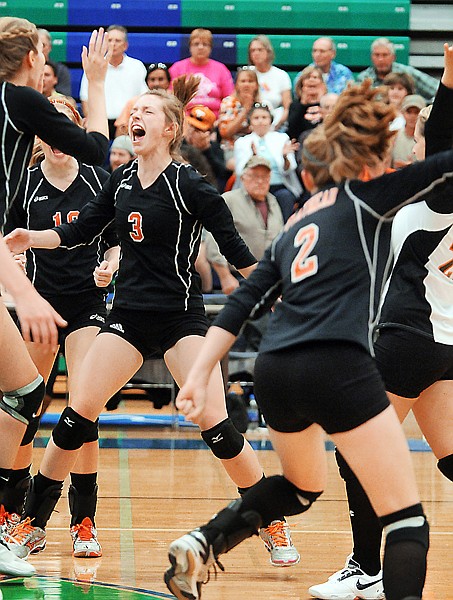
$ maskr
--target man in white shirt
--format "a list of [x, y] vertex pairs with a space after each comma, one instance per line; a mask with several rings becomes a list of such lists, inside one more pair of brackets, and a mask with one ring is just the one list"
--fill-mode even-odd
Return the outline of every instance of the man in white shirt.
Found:
[[[125, 53], [128, 47], [127, 30], [121, 25], [112, 25], [107, 29], [109, 45], [112, 51], [105, 82], [106, 104], [110, 139], [115, 138], [115, 129], [114, 122], [120, 114], [126, 103], [130, 98], [139, 95], [148, 89], [145, 82], [146, 74], [146, 69], [143, 63], [139, 60], [130, 57]], [[85, 118], [87, 115], [87, 81], [85, 75], [83, 75], [80, 88], [80, 97]]]

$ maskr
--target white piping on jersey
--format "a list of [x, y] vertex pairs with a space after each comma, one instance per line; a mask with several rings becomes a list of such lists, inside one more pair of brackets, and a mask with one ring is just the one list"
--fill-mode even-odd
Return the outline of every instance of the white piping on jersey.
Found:
[[100, 180], [98, 176], [98, 174], [94, 166], [83, 163], [82, 164], [92, 172], [92, 174], [99, 186], [99, 189], [102, 189], [103, 185]]
[[[190, 283], [191, 277], [189, 269], [188, 272], [189, 278], [187, 283], [180, 272], [178, 262], [179, 250], [182, 228], [182, 212], [176, 200], [175, 194], [165, 173], [162, 173], [163, 179], [165, 180], [179, 217], [178, 233], [175, 248], [174, 263], [177, 276], [182, 283], [185, 290], [185, 299], [184, 304], [187, 311], [188, 306]], [[172, 163], [177, 169], [177, 176], [179, 175], [179, 165]], [[180, 196], [180, 191], [178, 185], [177, 186], [178, 195]], [[179, 178], [177, 177], [177, 185], [179, 182]], [[191, 237], [193, 236], [193, 231]]]
[[[5, 116], [2, 134], [2, 156], [3, 170], [5, 174], [5, 188], [6, 192], [5, 201], [5, 213], [2, 217], [1, 227], [3, 227], [6, 221], [10, 208], [16, 197], [20, 186], [18, 185], [12, 197], [10, 198], [11, 191], [10, 186], [10, 178], [11, 172], [19, 145], [24, 133], [17, 128], [11, 120], [6, 102], [6, 88], [7, 82], [3, 82], [2, 87], [1, 100]], [[11, 158], [9, 166], [7, 168], [6, 147], [6, 137], [8, 125], [15, 131], [19, 134], [18, 135], [14, 149]], [[21, 182], [26, 168], [26, 164], [28, 161], [28, 156], [32, 141], [29, 141], [28, 148], [24, 155], [19, 177], [17, 182]]]
[[[138, 164], [136, 160], [134, 160], [131, 164], [131, 165], [124, 169], [123, 173], [123, 177], [121, 180], [115, 192], [114, 197], [115, 202], [120, 189], [121, 189], [122, 184], [126, 182], [131, 179], [134, 174], [138, 171]], [[130, 171], [127, 177], [124, 177], [126, 175], [127, 171]]]
[[[31, 170], [29, 169], [27, 173], [27, 178], [25, 191], [24, 198], [24, 208], [26, 212], [26, 217], [27, 229], [30, 229], [30, 206], [32, 199], [35, 195], [41, 186], [44, 180], [44, 177], [41, 177], [38, 183], [30, 194], [28, 195], [29, 188], [31, 176]], [[35, 280], [37, 275], [37, 271], [36, 254], [33, 248], [29, 248], [33, 261], [33, 275], [31, 280], [33, 285], [35, 284]], [[32, 170], [34, 171], [38, 169], [38, 165]]]
[[[382, 227], [385, 222], [391, 222], [397, 211], [407, 205], [419, 200], [438, 185], [445, 182], [453, 173], [444, 173], [443, 176], [433, 181], [429, 185], [412, 196], [391, 209], [382, 216], [351, 191], [349, 179], [345, 182], [344, 187], [346, 193], [354, 203], [362, 246], [367, 261], [371, 282], [370, 286], [368, 336], [369, 345], [372, 356], [374, 356], [373, 345], [373, 336], [374, 330], [379, 321], [381, 312], [381, 303], [379, 306], [373, 319], [376, 272], [376, 262], [378, 255], [379, 238]], [[373, 258], [369, 257], [360, 212], [360, 208], [366, 211], [378, 220], [373, 247]], [[381, 289], [379, 292], [381, 298], [393, 263], [393, 253], [391, 247], [383, 273]]]

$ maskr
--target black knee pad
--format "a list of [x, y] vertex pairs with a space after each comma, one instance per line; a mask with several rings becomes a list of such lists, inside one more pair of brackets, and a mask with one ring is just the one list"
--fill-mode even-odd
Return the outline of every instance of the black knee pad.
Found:
[[59, 420], [52, 433], [54, 443], [60, 448], [64, 450], [75, 450], [80, 448], [88, 438], [93, 438], [97, 431], [97, 424], [80, 415], [70, 407], [66, 407], [62, 413]]
[[28, 425], [21, 442], [20, 446], [26, 446], [31, 443], [34, 439], [39, 428], [41, 417], [39, 416], [31, 419]]
[[443, 458], [439, 459], [437, 466], [438, 468], [445, 477], [451, 481], [453, 481], [453, 453]]
[[17, 420], [28, 426], [31, 420], [36, 417], [39, 410], [45, 394], [45, 385], [42, 376], [38, 375], [36, 379], [30, 383], [16, 390], [4, 392], [0, 400], [0, 408]]
[[244, 446], [245, 440], [242, 434], [235, 427], [230, 418], [228, 418], [207, 430], [201, 432], [201, 437], [209, 447], [215, 456], [220, 459], [232, 459], [239, 455]]
[[417, 504], [380, 518], [386, 535], [386, 546], [403, 541], [412, 541], [420, 543], [426, 550], [429, 548], [429, 526], [423, 511], [422, 504]]
[[91, 429], [86, 439], [85, 438], [85, 443], [96, 442], [99, 438], [99, 418], [94, 422], [95, 426], [95, 427]]

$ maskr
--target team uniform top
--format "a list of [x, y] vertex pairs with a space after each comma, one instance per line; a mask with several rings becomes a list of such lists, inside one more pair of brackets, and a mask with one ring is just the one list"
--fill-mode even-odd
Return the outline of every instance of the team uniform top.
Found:
[[453, 151], [436, 155], [427, 160], [367, 182], [349, 180], [342, 185], [330, 187], [312, 196], [301, 210], [302, 219], [274, 240], [257, 269], [230, 298], [214, 324], [237, 335], [244, 320], [281, 292], [283, 302], [277, 303], [260, 348], [261, 352], [278, 350], [314, 340], [344, 340], [357, 343], [373, 354], [372, 340], [379, 294], [391, 264], [389, 232], [392, 214], [407, 202], [428, 197], [435, 197], [434, 191], [448, 185], [449, 178], [443, 174], [453, 170]]
[[88, 133], [73, 123], [63, 114], [58, 112], [43, 95], [29, 87], [17, 86], [7, 82], [0, 82], [0, 94], [1, 98], [0, 109], [1, 150], [0, 171], [0, 231], [5, 224], [7, 215], [17, 195], [30, 159], [35, 135], [50, 145], [62, 151], [90, 164], [102, 164], [108, 150], [108, 140], [102, 134], [95, 132]]
[[[390, 278], [388, 282], [378, 328], [397, 327], [410, 330], [428, 337], [436, 342], [453, 346], [453, 186], [423, 201], [403, 208], [395, 218], [392, 230], [392, 244], [395, 256], [395, 264]], [[452, 147], [453, 113], [451, 109], [453, 101], [453, 90], [447, 88], [441, 84], [430, 116], [425, 126], [426, 142], [426, 155]]]
[[64, 224], [56, 228], [63, 246], [70, 248], [82, 243], [90, 243], [106, 226], [114, 221], [121, 248], [121, 260], [115, 287], [114, 306], [128, 309], [167, 312], [203, 307], [199, 276], [194, 266], [198, 253], [203, 226], [212, 233], [225, 257], [237, 268], [243, 268], [251, 265], [256, 261], [235, 228], [231, 214], [222, 197], [193, 167], [172, 161], [151, 186], [143, 189], [137, 175], [138, 164], [136, 160], [113, 171], [99, 195], [83, 208], [77, 221], [69, 225]]
[[[63, 222], [69, 222], [77, 218], [80, 211], [86, 203], [98, 193], [109, 176], [102, 168], [79, 164], [79, 173], [67, 189], [62, 191], [53, 186], [45, 177], [40, 164], [28, 169], [23, 190], [10, 211], [5, 228], [7, 233], [17, 227], [39, 230], [49, 229]], [[76, 294], [94, 290], [98, 291], [93, 276], [93, 269], [102, 260], [105, 249], [118, 244], [113, 227], [109, 227], [102, 238], [97, 238], [93, 244], [77, 248], [71, 251], [59, 248], [54, 250], [32, 249], [27, 252], [27, 275], [41, 295], [47, 298]]]

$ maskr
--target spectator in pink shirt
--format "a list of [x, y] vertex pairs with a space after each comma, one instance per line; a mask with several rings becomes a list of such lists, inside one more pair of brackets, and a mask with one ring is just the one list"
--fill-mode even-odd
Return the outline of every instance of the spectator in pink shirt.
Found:
[[213, 44], [213, 37], [210, 30], [198, 28], [193, 30], [190, 36], [189, 47], [191, 56], [190, 57], [174, 63], [169, 69], [172, 80], [182, 75], [196, 75], [201, 79], [197, 94], [188, 106], [189, 110], [193, 105], [200, 104], [206, 106], [214, 112], [217, 118], [222, 99], [232, 93], [234, 89], [234, 83], [230, 72], [224, 64], [210, 58]]

